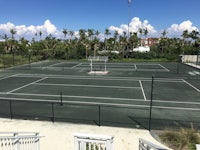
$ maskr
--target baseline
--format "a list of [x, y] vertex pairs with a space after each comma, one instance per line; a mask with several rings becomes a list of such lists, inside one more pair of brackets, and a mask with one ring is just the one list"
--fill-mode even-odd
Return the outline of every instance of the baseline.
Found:
[[125, 89], [140, 89], [140, 87], [132, 87], [118, 86], [109, 86], [95, 85], [87, 85], [73, 84], [57, 84], [43, 83], [39, 83], [35, 82], [37, 83], [31, 83], [34, 84], [38, 85], [53, 86], [61, 86], [76, 87], [88, 87], [103, 88], [115, 88], [120, 89], [118, 88]]
[[[103, 100], [107, 100], [122, 101], [133, 101], [142, 102], [145, 100], [143, 99], [139, 99], [123, 98], [119, 98], [105, 97], [101, 97], [87, 96], [83, 96], [67, 95], [62, 95], [63, 98], [70, 98], [85, 99], [92, 99]], [[2, 94], [11, 95], [26, 96], [30, 96], [45, 97], [56, 97], [56, 98], [60, 97], [60, 94], [56, 95], [48, 94], [39, 94], [23, 93], [0, 93]]]

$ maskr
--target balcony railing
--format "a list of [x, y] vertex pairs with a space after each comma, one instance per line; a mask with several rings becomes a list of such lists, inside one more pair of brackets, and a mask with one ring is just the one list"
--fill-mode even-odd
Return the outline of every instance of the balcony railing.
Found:
[[75, 146], [75, 150], [113, 150], [113, 141], [114, 137], [112, 136], [105, 135], [89, 134], [80, 133], [76, 133], [74, 134]]
[[166, 148], [156, 145], [148, 141], [143, 139], [139, 139], [139, 150], [168, 150]]
[[29, 132], [0, 132], [0, 150], [32, 150], [40, 150], [40, 140], [41, 136], [39, 136], [39, 133]]

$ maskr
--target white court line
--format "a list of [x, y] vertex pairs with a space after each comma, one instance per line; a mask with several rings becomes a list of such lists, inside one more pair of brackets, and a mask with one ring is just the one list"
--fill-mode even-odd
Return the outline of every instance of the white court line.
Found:
[[[87, 96], [83, 96], [67, 95], [62, 95], [63, 98], [75, 98], [79, 99], [77, 98], [82, 99], [93, 99], [104, 100], [108, 100], [123, 101], [138, 101], [142, 102], [145, 100], [143, 99], [139, 99], [125, 98], [121, 98], [105, 97], [97, 97]], [[28, 96], [33, 96], [48, 97], [55, 97], [57, 98], [61, 96], [59, 95], [43, 94], [39, 94], [23, 93], [6, 93], [4, 94], [13, 95]], [[2, 92], [1, 94], [3, 94]]]
[[200, 110], [200, 108], [195, 108], [181, 107], [173, 107], [159, 106], [151, 106], [154, 108], [163, 109], [167, 109], [180, 110], [185, 110], [198, 111]]
[[131, 87], [117, 86], [109, 86], [95, 85], [85, 85], [71, 84], [57, 84], [43, 83], [32, 83], [35, 84], [39, 85], [52, 86], [62, 86], [77, 87], [85, 87], [100, 88], [115, 88], [120, 89], [118, 88], [125, 89], [140, 89], [140, 87]]
[[44, 78], [37, 80], [25, 85], [18, 88], [12, 90], [6, 93], [8, 94], [16, 91], [23, 88], [35, 83], [46, 79], [48, 77], [44, 77]]
[[[50, 75], [42, 74], [44, 75], [38, 74], [18, 74], [15, 76], [22, 77], [46, 77], [50, 78], [67, 79], [80, 79], [97, 80], [103, 80], [120, 81], [140, 81], [138, 80], [145, 81], [151, 81], [151, 78], [147, 78], [131, 77], [107, 77], [105, 78], [101, 77], [97, 77], [83, 76], [79, 76], [63, 75]], [[155, 78], [155, 81], [166, 82], [183, 82], [183, 79], [176, 78], [178, 79], [172, 78]]]
[[80, 63], [76, 65], [70, 68], [74, 68], [79, 66], [83, 64], [84, 63]]
[[[122, 104], [124, 103], [120, 104], [113, 103], [99, 102], [94, 102], [78, 101], [63, 101], [63, 103], [81, 104], [93, 105], [97, 105], [112, 106], [116, 106], [131, 107], [136, 107], [149, 108], [149, 106], [145, 105], [140, 105], [126, 104]], [[34, 99], [18, 98], [12, 98], [4, 97], [0, 97], [0, 99], [9, 100], [20, 101], [35, 102], [52, 102], [60, 104], [58, 103], [61, 103], [57, 100], [41, 99]]]
[[51, 67], [65, 63], [67, 62], [61, 62], [47, 66], [45, 67]]
[[188, 102], [183, 100], [181, 101], [173, 101], [159, 100], [153, 100], [154, 102], [161, 103], [167, 103], [178, 104], [182, 104], [195, 105], [200, 105], [200, 102]]
[[8, 79], [6, 78], [11, 78], [19, 75], [17, 74], [13, 74], [15, 75], [8, 76], [1, 78], [0, 79], [1, 80]]
[[147, 101], [146, 97], [142, 83], [142, 82], [143, 81], [139, 80], [140, 85], [143, 95], [145, 101]]
[[[113, 103], [99, 102], [93, 102], [77, 101], [63, 101], [63, 103], [69, 103], [80, 104], [97, 105], [114, 106], [121, 106], [125, 107], [123, 106], [130, 107], [136, 107], [149, 108], [149, 106], [147, 105], [140, 105], [126, 104], [122, 104], [124, 103], [120, 104]], [[48, 102], [61, 103], [57, 101], [59, 100], [40, 99], [34, 99], [18, 98], [12, 98], [4, 97], [0, 97], [0, 99], [9, 100], [21, 101], [38, 102]], [[184, 110], [199, 111], [200, 109], [199, 108], [179, 107], [174, 107], [158, 106], [152, 106], [153, 108], [164, 109], [182, 110]]]
[[164, 65], [159, 64], [160, 67], [169, 72], [170, 70], [163, 66]]
[[185, 80], [183, 78], [183, 82], [184, 82], [188, 85], [194, 89], [198, 92], [200, 92], [200, 89], [199, 89], [191, 84]]
[[137, 70], [138, 69], [136, 64], [134, 64], [135, 69]]
[[[83, 76], [79, 76], [63, 75], [48, 75], [32, 74], [18, 74], [18, 77], [46, 77], [51, 78], [66, 79], [64, 78], [69, 79], [81, 79], [96, 80], [105, 80], [118, 81], [116, 80], [121, 81], [137, 81], [139, 80], [136, 78], [131, 78], [115, 77], [106, 77], [108, 78], [97, 77]], [[145, 79], [149, 79], [150, 81], [150, 78], [142, 78]], [[140, 78], [139, 79], [143, 79], [141, 78]]]

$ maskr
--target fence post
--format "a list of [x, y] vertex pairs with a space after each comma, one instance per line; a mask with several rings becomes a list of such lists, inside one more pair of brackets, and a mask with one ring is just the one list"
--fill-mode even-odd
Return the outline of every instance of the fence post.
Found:
[[154, 76], [152, 76], [151, 90], [151, 94], [150, 107], [149, 121], [149, 132], [151, 130], [151, 126], [152, 112], [152, 108], [153, 94], [154, 80]]
[[10, 118], [12, 121], [13, 116], [12, 109], [12, 100], [9, 101], [10, 113]]
[[18, 135], [18, 133], [14, 133], [14, 137], [15, 137], [13, 145], [14, 147], [13, 146], [14, 149], [12, 150], [20, 150], [19, 140]]
[[55, 116], [54, 111], [54, 103], [52, 101], [52, 118], [51, 116], [53, 124], [54, 122], [54, 116], [55, 118], [54, 114]]
[[39, 133], [35, 133], [35, 136], [39, 138], [36, 138], [35, 142], [36, 146], [36, 150], [40, 150], [40, 144]]
[[62, 95], [62, 90], [60, 93], [60, 106], [63, 106]]
[[177, 70], [177, 74], [179, 74], [180, 63], [182, 62], [182, 56], [180, 54], [178, 58]]
[[101, 126], [101, 106], [99, 104], [98, 108], [99, 116], [98, 115], [99, 122], [99, 126]]

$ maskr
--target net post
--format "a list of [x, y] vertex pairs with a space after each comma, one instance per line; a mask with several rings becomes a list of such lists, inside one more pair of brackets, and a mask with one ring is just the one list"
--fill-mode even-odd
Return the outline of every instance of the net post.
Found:
[[152, 114], [152, 108], [153, 100], [153, 96], [154, 82], [154, 75], [152, 75], [151, 89], [151, 93], [150, 106], [149, 119], [149, 128], [148, 128], [150, 132], [151, 128]]

